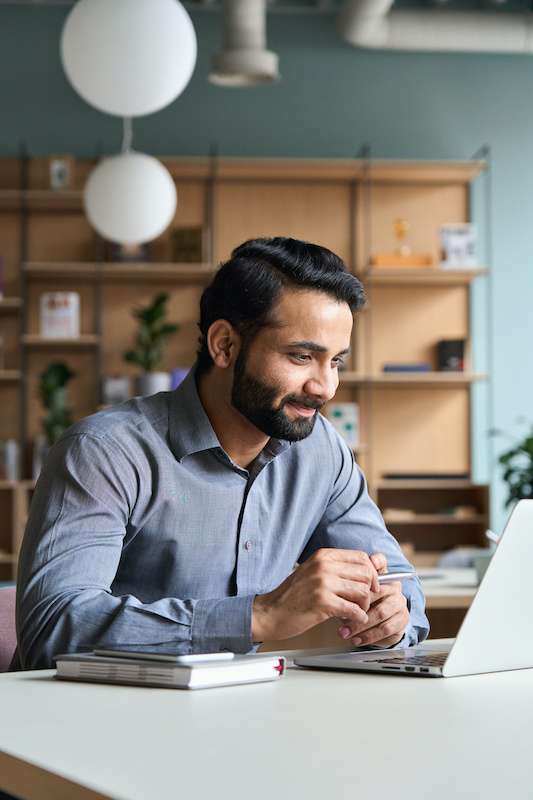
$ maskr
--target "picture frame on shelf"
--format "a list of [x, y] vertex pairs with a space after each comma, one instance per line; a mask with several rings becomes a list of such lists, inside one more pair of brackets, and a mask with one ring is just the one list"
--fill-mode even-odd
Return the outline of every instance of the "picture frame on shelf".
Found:
[[80, 338], [80, 295], [76, 292], [44, 292], [40, 298], [40, 335], [44, 338], [59, 339]]
[[357, 450], [360, 445], [360, 416], [358, 403], [352, 402], [329, 402], [326, 408], [326, 416], [335, 429], [342, 437], [348, 446], [353, 450]]
[[75, 172], [75, 160], [73, 156], [68, 154], [63, 154], [59, 155], [49, 155], [48, 164], [49, 188], [53, 191], [65, 191], [73, 188]]
[[475, 269], [479, 266], [477, 254], [477, 230], [474, 223], [451, 223], [449, 224], [441, 225], [439, 230], [441, 258], [440, 267], [446, 270], [462, 270]]
[[206, 259], [206, 232], [204, 226], [177, 226], [172, 229], [170, 233], [171, 261], [178, 263], [203, 263]]

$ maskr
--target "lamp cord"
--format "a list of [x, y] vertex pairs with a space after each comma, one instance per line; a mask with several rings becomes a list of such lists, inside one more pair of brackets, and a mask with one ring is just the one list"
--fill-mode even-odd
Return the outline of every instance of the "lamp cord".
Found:
[[122, 149], [122, 153], [127, 153], [131, 152], [132, 148], [133, 136], [133, 128], [132, 121], [131, 117], [123, 117], [123, 134]]

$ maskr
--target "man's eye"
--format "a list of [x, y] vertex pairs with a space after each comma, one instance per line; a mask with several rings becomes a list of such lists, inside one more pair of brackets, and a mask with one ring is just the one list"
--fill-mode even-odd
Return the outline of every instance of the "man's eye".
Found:
[[306, 354], [296, 353], [290, 353], [289, 356], [295, 360], [304, 363], [311, 359], [310, 355]]
[[344, 364], [344, 358], [340, 357], [338, 357], [333, 359], [333, 362], [335, 366], [339, 366]]

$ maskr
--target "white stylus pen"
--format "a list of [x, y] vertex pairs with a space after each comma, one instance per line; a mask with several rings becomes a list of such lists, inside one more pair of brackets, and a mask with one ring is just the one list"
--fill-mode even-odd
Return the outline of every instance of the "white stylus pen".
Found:
[[485, 532], [485, 536], [491, 541], [497, 544], [499, 541], [500, 537], [491, 530], [487, 529]]
[[401, 572], [397, 571], [399, 572], [394, 572], [382, 574], [378, 574], [378, 583], [383, 584], [388, 583], [393, 581], [400, 580], [407, 578], [413, 577], [417, 574], [412, 571]]

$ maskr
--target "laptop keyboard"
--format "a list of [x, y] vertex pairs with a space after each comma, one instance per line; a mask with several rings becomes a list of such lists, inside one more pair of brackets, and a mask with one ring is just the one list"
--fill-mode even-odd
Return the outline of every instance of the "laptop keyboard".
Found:
[[[443, 666], [449, 654], [448, 652], [436, 652], [422, 655], [416, 655], [400, 654], [396, 656], [392, 656], [385, 658], [379, 658], [379, 663], [388, 664], [396, 664], [400, 663], [406, 665], [437, 666]], [[368, 661], [375, 660], [377, 659], [368, 659]]]

